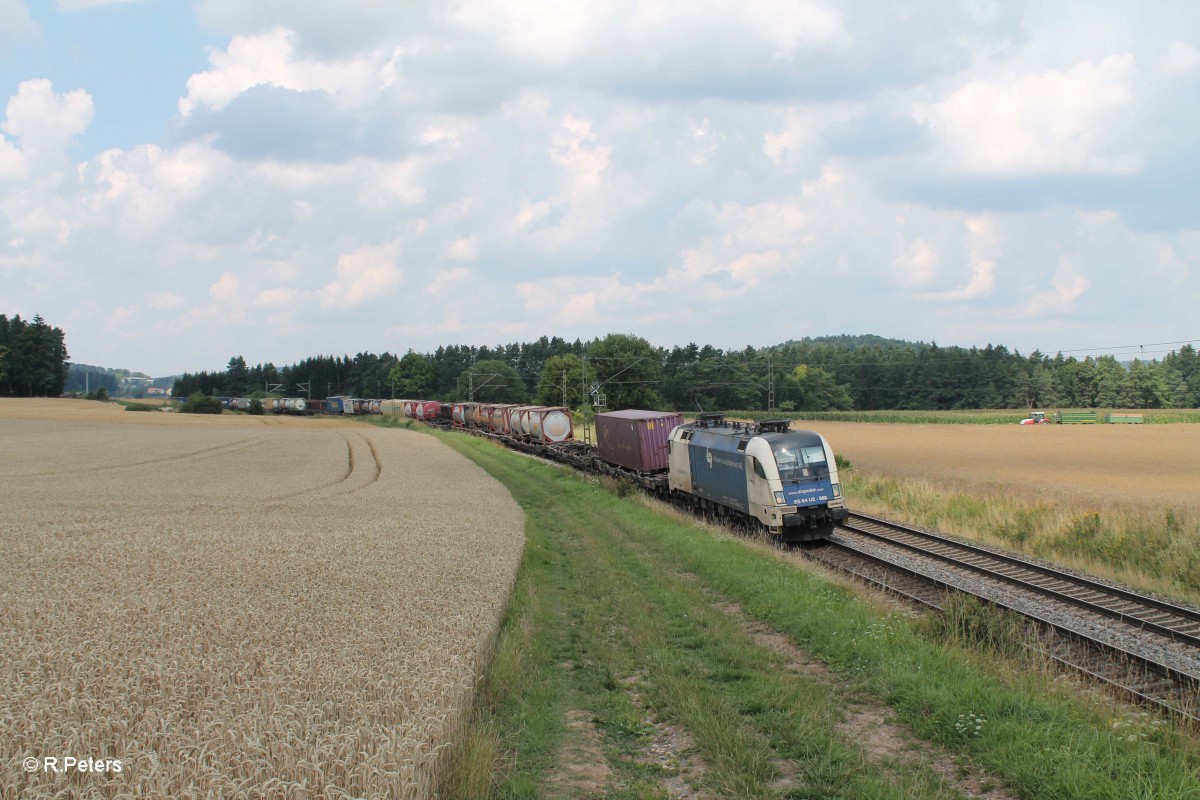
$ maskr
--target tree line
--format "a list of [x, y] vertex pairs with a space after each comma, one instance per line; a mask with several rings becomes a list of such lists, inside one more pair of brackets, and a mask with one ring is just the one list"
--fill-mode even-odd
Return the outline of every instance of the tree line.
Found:
[[1200, 408], [1200, 358], [1190, 343], [1160, 360], [1135, 359], [1126, 365], [1109, 355], [1089, 357], [1019, 353], [997, 345], [966, 348], [865, 336], [818, 337], [761, 349], [724, 350], [707, 344], [659, 348], [634, 335], [613, 334], [586, 342], [544, 336], [533, 342], [478, 347], [459, 345], [441, 346], [431, 353], [332, 355], [311, 357], [291, 366], [249, 365], [241, 355], [230, 359], [226, 370], [185, 374], [177, 379], [172, 393], [246, 396], [275, 390], [279, 394], [319, 398], [336, 395], [582, 406], [599, 402], [607, 408], [652, 408], [694, 411], [775, 409], [785, 411], [1071, 407], [1090, 408]]
[[39, 314], [27, 321], [16, 315], [10, 318], [0, 313], [0, 394], [7, 396], [57, 396], [63, 393], [68, 370], [64, 331], [47, 323]]

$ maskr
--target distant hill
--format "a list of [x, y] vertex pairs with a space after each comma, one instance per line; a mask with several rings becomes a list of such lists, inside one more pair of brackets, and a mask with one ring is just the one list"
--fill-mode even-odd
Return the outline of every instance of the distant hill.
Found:
[[867, 347], [878, 347], [882, 348], [897, 347], [914, 350], [918, 352], [929, 347], [927, 343], [888, 338], [872, 334], [850, 335], [844, 334], [830, 336], [806, 337], [801, 340], [790, 340], [776, 346], [780, 347], [803, 344], [823, 344], [837, 347], [852, 351]]
[[113, 368], [77, 363], [70, 363], [64, 392], [77, 392], [94, 391], [103, 385], [110, 395], [141, 396], [146, 388], [153, 387], [168, 389], [174, 384], [175, 376], [153, 378], [146, 373], [125, 369]]
[[92, 365], [77, 363], [69, 363], [69, 370], [72, 372], [81, 371], [95, 373], [110, 374], [122, 377], [134, 377], [148, 379], [152, 378], [148, 374], [141, 372], [124, 369], [110, 368]]

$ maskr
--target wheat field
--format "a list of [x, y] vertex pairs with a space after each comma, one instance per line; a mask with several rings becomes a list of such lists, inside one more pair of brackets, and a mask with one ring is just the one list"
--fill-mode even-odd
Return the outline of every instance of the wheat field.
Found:
[[1200, 425], [923, 425], [798, 421], [792, 427], [810, 427], [823, 433], [837, 452], [861, 469], [897, 477], [933, 481], [942, 486], [1002, 492], [1055, 503], [1087, 504], [1095, 508], [1118, 504], [1172, 505], [1200, 512], [1197, 477], [1200, 473]]
[[[94, 402], [0, 400], [0, 772], [2, 798], [423, 798], [432, 796], [446, 747], [455, 737], [514, 579], [523, 546], [523, 514], [501, 485], [429, 436], [330, 421], [131, 414]], [[45, 769], [45, 758], [68, 759], [108, 761], [106, 772]], [[25, 758], [38, 761], [34, 772], [21, 768]]]

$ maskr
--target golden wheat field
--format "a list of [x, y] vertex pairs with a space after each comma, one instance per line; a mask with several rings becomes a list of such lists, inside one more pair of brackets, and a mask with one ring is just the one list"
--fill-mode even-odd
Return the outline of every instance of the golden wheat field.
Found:
[[[330, 421], [128, 413], [115, 406], [71, 400], [0, 401], [0, 798], [421, 798], [431, 796], [441, 756], [465, 713], [515, 576], [523, 544], [523, 514], [501, 485], [429, 436]], [[79, 771], [78, 764], [107, 767], [105, 772]]]
[[1048, 502], [1068, 501], [1100, 506], [1112, 503], [1167, 505], [1196, 508], [1200, 502], [1200, 425], [921, 425], [831, 422], [810, 423], [796, 422], [795, 427], [815, 427], [825, 435], [836, 452], [849, 459], [858, 468], [899, 477], [927, 479], [946, 485], [973, 486], [1033, 496]]

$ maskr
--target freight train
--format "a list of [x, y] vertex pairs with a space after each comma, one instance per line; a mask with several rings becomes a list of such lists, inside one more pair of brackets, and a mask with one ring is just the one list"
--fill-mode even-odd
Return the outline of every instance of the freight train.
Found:
[[632, 410], [597, 413], [595, 420], [596, 444], [576, 441], [569, 408], [477, 403], [447, 403], [405, 400], [393, 402], [392, 411], [413, 419], [500, 439], [511, 447], [591, 471], [624, 479], [711, 517], [760, 526], [783, 544], [826, 538], [848, 514], [841, 492], [834, 453], [825, 438], [812, 430], [791, 430], [789, 421], [732, 422], [717, 414], [702, 414], [688, 424], [676, 413]]
[[[514, 448], [594, 472], [621, 478], [710, 517], [760, 525], [780, 542], [791, 543], [825, 538], [847, 515], [832, 449], [824, 437], [814, 431], [792, 430], [787, 419], [751, 423], [729, 422], [720, 414], [702, 414], [686, 425], [680, 413], [631, 410], [598, 413], [595, 418], [596, 444], [575, 440], [572, 414], [569, 408], [507, 404], [443, 403], [436, 401], [363, 399], [334, 395], [323, 400], [296, 398], [267, 398], [261, 401], [265, 412], [302, 414], [325, 413], [343, 415], [390, 414], [497, 438]], [[251, 401], [246, 398], [220, 398], [227, 409], [247, 410]]]

